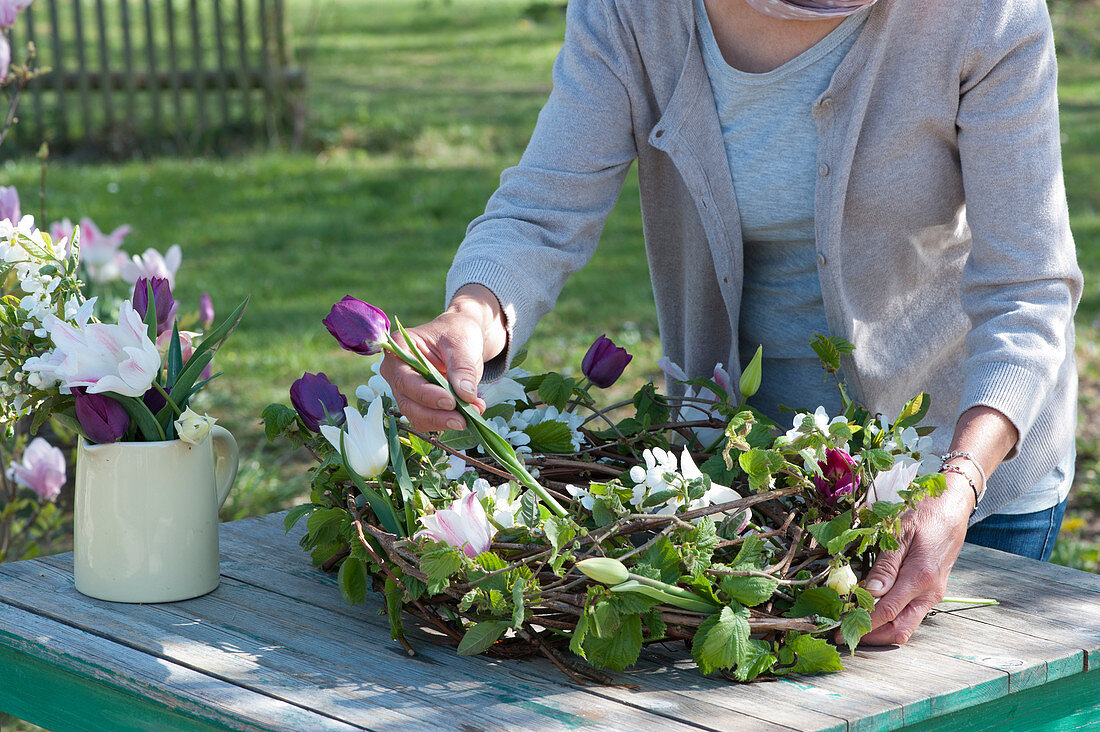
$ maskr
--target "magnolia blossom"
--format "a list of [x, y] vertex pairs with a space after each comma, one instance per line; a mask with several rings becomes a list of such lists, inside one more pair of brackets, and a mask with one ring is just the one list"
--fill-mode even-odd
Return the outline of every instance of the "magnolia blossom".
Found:
[[688, 376], [682, 367], [672, 361], [666, 356], [662, 356], [658, 361], [658, 366], [666, 375], [671, 380], [683, 382], [688, 380]]
[[448, 466], [444, 471], [444, 475], [448, 481], [456, 481], [463, 475], [470, 470], [465, 460], [463, 459], [464, 451], [460, 451], [460, 455], [448, 455]]
[[595, 497], [586, 489], [568, 483], [566, 490], [574, 499], [578, 500], [584, 509], [591, 511], [594, 505]]
[[459, 548], [468, 556], [472, 558], [488, 550], [495, 532], [476, 493], [468, 490], [446, 508], [437, 510], [432, 514], [419, 517], [419, 521], [425, 528], [416, 534], [414, 538], [424, 537]]
[[486, 479], [478, 478], [473, 482], [473, 489], [479, 500], [487, 504], [492, 513], [492, 520], [499, 526], [503, 528], [510, 528], [515, 526], [515, 517], [522, 506], [518, 496], [512, 500], [512, 483], [506, 483], [493, 487]]
[[[119, 250], [124, 239], [131, 232], [131, 226], [125, 225], [117, 228], [108, 234], [100, 231], [90, 218], [85, 217], [80, 220], [80, 230], [79, 243], [81, 263], [91, 280], [102, 283], [114, 281], [119, 278], [122, 268], [127, 264], [126, 255]], [[69, 222], [65, 219], [59, 227], [63, 227]], [[69, 223], [70, 235], [72, 230]], [[165, 276], [153, 274], [151, 276]]]
[[30, 5], [33, 0], [0, 0], [0, 28], [7, 28], [14, 25], [18, 13]]
[[73, 324], [49, 315], [45, 324], [55, 348], [40, 358], [28, 359], [24, 369], [32, 375], [32, 382], [44, 387], [59, 383], [66, 389], [86, 386], [89, 393], [113, 392], [123, 396], [140, 397], [148, 390], [160, 369], [161, 359], [155, 343], [149, 338], [147, 328], [128, 300], [121, 303], [118, 324], [77, 322]]
[[205, 414], [201, 416], [188, 407], [174, 423], [178, 435], [181, 440], [192, 445], [199, 445], [206, 437], [217, 420]]
[[527, 397], [526, 390], [518, 381], [506, 375], [496, 381], [479, 386], [478, 395], [486, 402], [486, 409], [502, 403], [512, 403], [526, 401]]
[[[629, 503], [640, 508], [651, 493], [671, 489], [678, 492], [661, 504], [650, 508], [650, 512], [663, 515], [670, 515], [677, 512], [688, 511], [712, 505], [726, 503], [740, 499], [741, 495], [727, 486], [714, 483], [698, 498], [687, 501], [684, 491], [688, 483], [705, 477], [685, 447], [678, 463], [675, 453], [658, 448], [644, 450], [643, 457], [647, 466], [633, 466], [628, 475], [636, 483]], [[748, 509], [743, 509], [738, 516], [740, 520], [738, 533], [747, 526], [750, 516]]]
[[[0, 220], [8, 220], [14, 224], [21, 219], [20, 199], [17, 190], [14, 186], [0, 186]], [[4, 76], [4, 69], [0, 67], [0, 77]]]
[[151, 248], [147, 249], [141, 256], [135, 255], [129, 260], [122, 262], [120, 266], [120, 274], [123, 280], [130, 284], [135, 284], [141, 277], [148, 278], [159, 277], [167, 279], [171, 287], [175, 288], [175, 277], [182, 259], [182, 254], [179, 245], [172, 245], [164, 255]]
[[870, 505], [878, 501], [885, 501], [895, 503], [904, 502], [900, 495], [900, 490], [908, 490], [920, 471], [921, 464], [913, 461], [907, 462], [897, 461], [890, 469], [879, 474], [874, 480], [868, 493], [866, 504]]
[[345, 420], [344, 429], [331, 425], [320, 425], [320, 432], [337, 451], [343, 451], [347, 457], [347, 462], [350, 469], [363, 478], [375, 478], [385, 470], [389, 462], [389, 446], [383, 423], [382, 404], [381, 400], [375, 400], [369, 407], [365, 417], [357, 410], [349, 406], [344, 408]]
[[8, 477], [17, 483], [32, 490], [43, 501], [50, 502], [55, 501], [66, 481], [66, 462], [64, 454], [59, 448], [52, 446], [43, 438], [37, 437], [25, 449], [20, 463], [11, 462], [8, 471]]

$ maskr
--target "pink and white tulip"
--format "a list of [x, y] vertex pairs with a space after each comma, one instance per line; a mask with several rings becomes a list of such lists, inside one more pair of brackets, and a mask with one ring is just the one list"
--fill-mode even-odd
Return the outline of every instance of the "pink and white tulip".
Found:
[[8, 474], [16, 483], [32, 490], [43, 501], [50, 502], [55, 501], [66, 481], [66, 461], [63, 452], [58, 448], [50, 445], [45, 439], [38, 437], [29, 444], [23, 454], [21, 463], [11, 462]]
[[432, 514], [419, 517], [420, 521], [425, 528], [416, 534], [416, 538], [425, 537], [459, 548], [469, 557], [474, 557], [488, 550], [495, 532], [476, 493], [470, 491], [463, 494], [446, 508], [437, 510]]
[[127, 263], [125, 254], [119, 250], [123, 241], [130, 232], [132, 227], [125, 225], [117, 228], [109, 233], [101, 232], [90, 218], [85, 217], [80, 220], [80, 259], [90, 279], [96, 282], [109, 282], [119, 279], [122, 267]]
[[16, 20], [17, 14], [31, 4], [32, 0], [0, 0], [0, 28], [7, 28], [13, 26]]
[[900, 495], [900, 490], [909, 490], [921, 467], [921, 463], [913, 461], [905, 462], [898, 460], [890, 469], [877, 475], [872, 484], [867, 497], [867, 506], [879, 501], [898, 503], [905, 501]]
[[172, 245], [163, 256], [157, 251], [151, 248], [146, 250], [142, 255], [135, 255], [129, 260], [122, 263], [120, 269], [122, 279], [128, 283], [133, 284], [143, 277], [147, 278], [160, 277], [168, 280], [173, 289], [175, 285], [175, 277], [182, 259], [182, 254], [179, 245]]
[[118, 324], [94, 323], [72, 324], [49, 315], [46, 325], [55, 348], [42, 359], [29, 359], [24, 370], [37, 374], [42, 383], [60, 383], [66, 390], [84, 386], [92, 394], [111, 392], [124, 396], [141, 397], [151, 386], [160, 368], [161, 358], [155, 344], [149, 337], [147, 328], [128, 300], [121, 303]]

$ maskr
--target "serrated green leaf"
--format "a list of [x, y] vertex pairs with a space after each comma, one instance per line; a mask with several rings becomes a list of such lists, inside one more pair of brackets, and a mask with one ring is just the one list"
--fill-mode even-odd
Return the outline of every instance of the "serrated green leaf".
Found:
[[398, 640], [404, 636], [402, 617], [402, 593], [396, 582], [391, 578], [386, 577], [384, 588], [385, 598], [385, 604], [390, 627], [391, 637], [394, 640]]
[[827, 523], [818, 523], [812, 524], [806, 528], [814, 537], [820, 545], [826, 546], [834, 539], [852, 527], [852, 511], [846, 511]]
[[538, 395], [540, 400], [546, 404], [554, 406], [559, 410], [563, 410], [572, 394], [575, 384], [574, 379], [563, 377], [560, 373], [552, 372], [547, 374], [538, 387]]
[[530, 447], [533, 452], [539, 453], [562, 454], [572, 453], [574, 449], [571, 437], [571, 432], [568, 426], [561, 422], [550, 420], [527, 426], [523, 431], [531, 438]]
[[587, 660], [584, 650], [584, 642], [587, 636], [588, 627], [587, 612], [582, 612], [571, 635], [569, 648], [572, 653], [583, 659]]
[[663, 424], [669, 421], [671, 413], [666, 399], [656, 391], [656, 387], [651, 383], [642, 387], [635, 395], [633, 401], [636, 411], [636, 419], [644, 426]]
[[885, 471], [890, 469], [894, 462], [894, 456], [887, 451], [880, 448], [874, 448], [863, 451], [864, 460], [873, 467], [877, 471]]
[[576, 530], [568, 518], [550, 517], [544, 523], [543, 528], [548, 540], [549, 540], [555, 554], [560, 553], [563, 547], [576, 536]]
[[656, 570], [656, 574], [654, 578], [666, 583], [676, 583], [681, 574], [680, 557], [675, 545], [666, 537], [662, 537], [643, 554], [644, 562]]
[[333, 508], [323, 508], [317, 510], [310, 515], [307, 521], [307, 534], [309, 541], [312, 545], [326, 544], [335, 540], [339, 533], [341, 523], [348, 518], [347, 512], [341, 509]]
[[806, 634], [795, 634], [780, 649], [779, 660], [782, 665], [794, 664], [788, 668], [776, 669], [776, 673], [803, 673], [808, 674], [843, 670], [839, 655], [836, 648], [823, 639]]
[[472, 449], [478, 445], [479, 441], [477, 435], [468, 430], [447, 430], [440, 433], [437, 438], [441, 444], [459, 451]]
[[338, 575], [338, 585], [345, 602], [350, 605], [364, 602], [366, 598], [367, 586], [367, 574], [363, 562], [350, 556], [341, 565]]
[[453, 547], [441, 546], [425, 553], [420, 558], [420, 569], [428, 576], [430, 581], [436, 582], [448, 579], [458, 571], [462, 564], [461, 554]]
[[729, 669], [744, 662], [747, 655], [750, 630], [748, 622], [748, 611], [743, 608], [736, 610], [729, 606], [725, 606], [718, 612], [705, 619], [698, 628], [695, 634], [692, 646], [692, 655], [702, 673], [707, 674], [720, 669]]
[[730, 598], [748, 607], [756, 606], [770, 599], [778, 586], [778, 580], [773, 578], [756, 576], [727, 576], [722, 578], [720, 585], [721, 590]]
[[867, 611], [873, 611], [875, 604], [875, 598], [866, 589], [857, 586], [854, 591], [859, 607]]
[[510, 626], [509, 622], [492, 620], [476, 623], [467, 630], [459, 644], [457, 651], [458, 655], [476, 655], [486, 650], [501, 637]]
[[735, 482], [739, 476], [739, 472], [735, 469], [727, 468], [724, 460], [721, 455], [712, 455], [699, 466], [701, 471], [709, 476], [712, 482], [716, 484], [728, 486]]
[[537, 528], [540, 518], [539, 501], [536, 495], [531, 491], [527, 491], [522, 496], [520, 502], [520, 510], [518, 514], [520, 520], [523, 525], [529, 528]]
[[829, 587], [810, 587], [800, 593], [791, 609], [784, 613], [785, 617], [795, 618], [816, 615], [838, 620], [842, 611], [843, 604], [837, 592]]
[[311, 515], [318, 507], [311, 503], [296, 506], [290, 509], [284, 519], [284, 523], [285, 533], [288, 533], [298, 522], [302, 518]]
[[745, 660], [737, 666], [734, 672], [735, 679], [745, 682], [751, 681], [772, 668], [778, 659], [772, 652], [771, 644], [762, 640], [750, 639], [746, 648]]
[[872, 622], [868, 611], [860, 607], [852, 610], [845, 614], [841, 621], [841, 633], [853, 656], [860, 639], [872, 630]]
[[616, 671], [622, 671], [636, 662], [642, 647], [642, 627], [641, 616], [631, 615], [622, 619], [617, 631], [609, 637], [603, 638], [588, 634], [583, 642], [586, 659], [595, 666]]
[[763, 540], [754, 535], [749, 535], [743, 542], [733, 562], [734, 566], [751, 568], [756, 569], [759, 565], [762, 555], [764, 544]]
[[895, 433], [905, 428], [916, 425], [926, 416], [929, 409], [931, 400], [928, 394], [921, 393], [907, 402], [895, 423], [894, 427]]
[[588, 612], [591, 623], [591, 630], [596, 637], [604, 638], [613, 634], [620, 625], [620, 617], [617, 607], [609, 600], [602, 600], [589, 607]]
[[261, 417], [265, 427], [265, 435], [269, 441], [273, 441], [287, 430], [291, 425], [295, 424], [297, 415], [295, 410], [282, 404], [274, 403], [269, 405], [263, 410]]

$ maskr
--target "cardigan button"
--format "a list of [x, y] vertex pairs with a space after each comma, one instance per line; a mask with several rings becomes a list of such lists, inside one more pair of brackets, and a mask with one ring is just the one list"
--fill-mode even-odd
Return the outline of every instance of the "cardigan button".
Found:
[[825, 266], [827, 262], [825, 257], [823, 253], [819, 252], [817, 256], [817, 261], [820, 266]]
[[819, 172], [822, 177], [827, 177], [830, 173], [830, 169], [828, 165], [823, 163], [819, 168]]

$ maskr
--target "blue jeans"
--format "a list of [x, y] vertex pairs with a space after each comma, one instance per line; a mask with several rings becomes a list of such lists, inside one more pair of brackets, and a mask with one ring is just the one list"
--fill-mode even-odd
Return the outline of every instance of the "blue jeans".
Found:
[[1067, 504], [1065, 500], [1051, 508], [1028, 514], [994, 514], [968, 528], [965, 541], [971, 543], [1047, 562], [1052, 554]]

